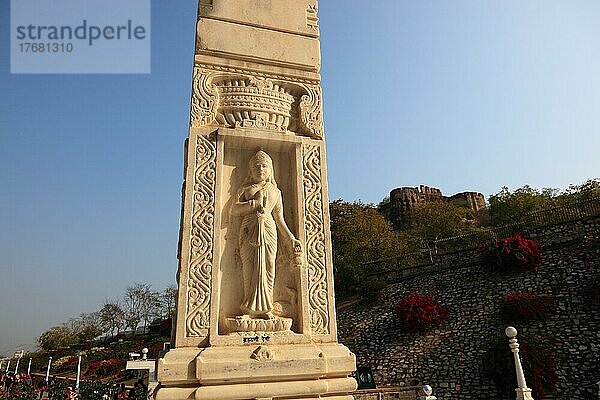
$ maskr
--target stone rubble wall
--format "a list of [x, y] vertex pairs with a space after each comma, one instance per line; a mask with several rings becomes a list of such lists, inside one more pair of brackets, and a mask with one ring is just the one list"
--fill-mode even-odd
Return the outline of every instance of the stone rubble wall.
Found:
[[[538, 241], [542, 248], [543, 264], [536, 273], [525, 272], [501, 277], [487, 273], [473, 250], [455, 253], [440, 264], [425, 267], [430, 271], [406, 277], [396, 277], [396, 283], [390, 284], [385, 290], [383, 299], [375, 304], [360, 303], [338, 311], [339, 339], [357, 355], [357, 366], [369, 365], [373, 368], [378, 386], [408, 385], [415, 381], [433, 386], [438, 399], [500, 399], [493, 381], [488, 378], [484, 357], [490, 342], [502, 335], [507, 324], [500, 315], [500, 306], [505, 295], [512, 292], [528, 292], [556, 297], [556, 312], [545, 321], [529, 321], [516, 326], [520, 333], [549, 337], [552, 341], [552, 350], [559, 360], [558, 366], [559, 382], [555, 399], [585, 400], [597, 398], [598, 386], [594, 383], [600, 380], [600, 305], [593, 303], [587, 290], [590, 278], [600, 273], [600, 249], [583, 238], [591, 235], [600, 236], [600, 217], [532, 230], [528, 236]], [[441, 326], [424, 333], [403, 332], [393, 309], [405, 293], [412, 291], [432, 296], [448, 308], [449, 316]], [[526, 377], [532, 372], [525, 371]]]

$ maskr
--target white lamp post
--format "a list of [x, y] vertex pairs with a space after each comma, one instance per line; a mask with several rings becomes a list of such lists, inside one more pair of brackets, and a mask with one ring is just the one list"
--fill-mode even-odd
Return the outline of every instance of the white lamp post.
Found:
[[20, 359], [21, 358], [17, 358], [17, 360], [14, 373], [16, 374], [14, 375], [18, 374], [18, 370]]
[[7, 365], [6, 370], [4, 371], [9, 372], [10, 367], [11, 359], [9, 359]]
[[46, 379], [45, 379], [47, 384], [48, 383], [49, 377], [50, 368], [51, 368], [52, 357], [49, 357], [48, 365], [47, 368]]
[[31, 366], [32, 360], [32, 358], [30, 358], [28, 364], [27, 375], [30, 375]]
[[424, 394], [424, 396], [421, 396], [420, 399], [425, 400], [437, 400], [437, 397], [432, 395], [433, 391], [431, 386], [429, 385], [424, 385], [422, 388], [422, 390]]
[[79, 355], [78, 362], [77, 372], [76, 385], [75, 387], [77, 391], [79, 390], [80, 380], [81, 365], [82, 357], [83, 356]]
[[519, 345], [516, 338], [517, 334], [517, 330], [514, 327], [510, 326], [505, 329], [505, 333], [509, 338], [509, 346], [514, 356], [515, 364], [518, 386], [515, 390], [517, 394], [517, 400], [534, 400], [531, 394], [531, 389], [527, 388], [526, 382], [522, 367], [521, 362], [519, 355]]

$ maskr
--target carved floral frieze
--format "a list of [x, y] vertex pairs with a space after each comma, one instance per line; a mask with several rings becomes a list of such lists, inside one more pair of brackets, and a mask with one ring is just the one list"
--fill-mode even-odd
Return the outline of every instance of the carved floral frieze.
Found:
[[234, 128], [238, 127], [255, 128], [295, 134], [319, 139], [323, 139], [322, 93], [318, 81], [296, 80], [282, 76], [257, 73], [250, 71], [197, 64], [194, 69], [193, 92], [191, 103], [191, 127], [198, 127], [211, 125]]

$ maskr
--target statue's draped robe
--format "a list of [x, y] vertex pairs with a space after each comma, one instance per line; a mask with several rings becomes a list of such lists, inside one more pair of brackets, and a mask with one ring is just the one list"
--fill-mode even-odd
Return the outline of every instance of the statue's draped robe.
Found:
[[272, 183], [268, 182], [252, 196], [248, 196], [249, 188], [243, 188], [240, 193], [239, 201], [244, 202], [252, 199], [263, 206], [264, 212], [253, 211], [243, 216], [240, 227], [239, 242], [239, 252], [242, 264], [244, 287], [244, 299], [241, 305], [241, 309], [245, 314], [254, 315], [260, 315], [273, 311], [273, 294], [275, 274], [275, 263], [277, 251], [277, 229], [273, 214], [281, 211], [282, 204], [281, 191]]

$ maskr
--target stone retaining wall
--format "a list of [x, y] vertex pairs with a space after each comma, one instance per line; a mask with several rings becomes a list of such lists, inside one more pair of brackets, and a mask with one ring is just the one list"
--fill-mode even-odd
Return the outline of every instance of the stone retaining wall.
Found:
[[[583, 237], [600, 236], [600, 217], [538, 229], [528, 234], [541, 243], [544, 260], [537, 273], [526, 272], [500, 277], [487, 273], [472, 252], [465, 252], [464, 258], [453, 256], [451, 264], [435, 266], [437, 270], [400, 279], [386, 288], [383, 300], [374, 304], [359, 303], [338, 312], [340, 341], [348, 346], [357, 356], [357, 365], [371, 365], [375, 371], [376, 382], [381, 386], [409, 384], [416, 381], [433, 385], [438, 399], [500, 399], [494, 384], [487, 376], [484, 355], [491, 340], [502, 334], [507, 324], [500, 315], [500, 305], [505, 295], [512, 292], [528, 292], [550, 295], [556, 298], [556, 313], [544, 322], [532, 321], [515, 326], [521, 333], [549, 337], [559, 362], [559, 384], [555, 399], [596, 399], [598, 389], [594, 382], [600, 381], [600, 305], [593, 304], [587, 290], [590, 277], [600, 274], [600, 248]], [[449, 317], [441, 326], [423, 334], [403, 332], [394, 313], [394, 305], [409, 291], [432, 296], [449, 309]]]

